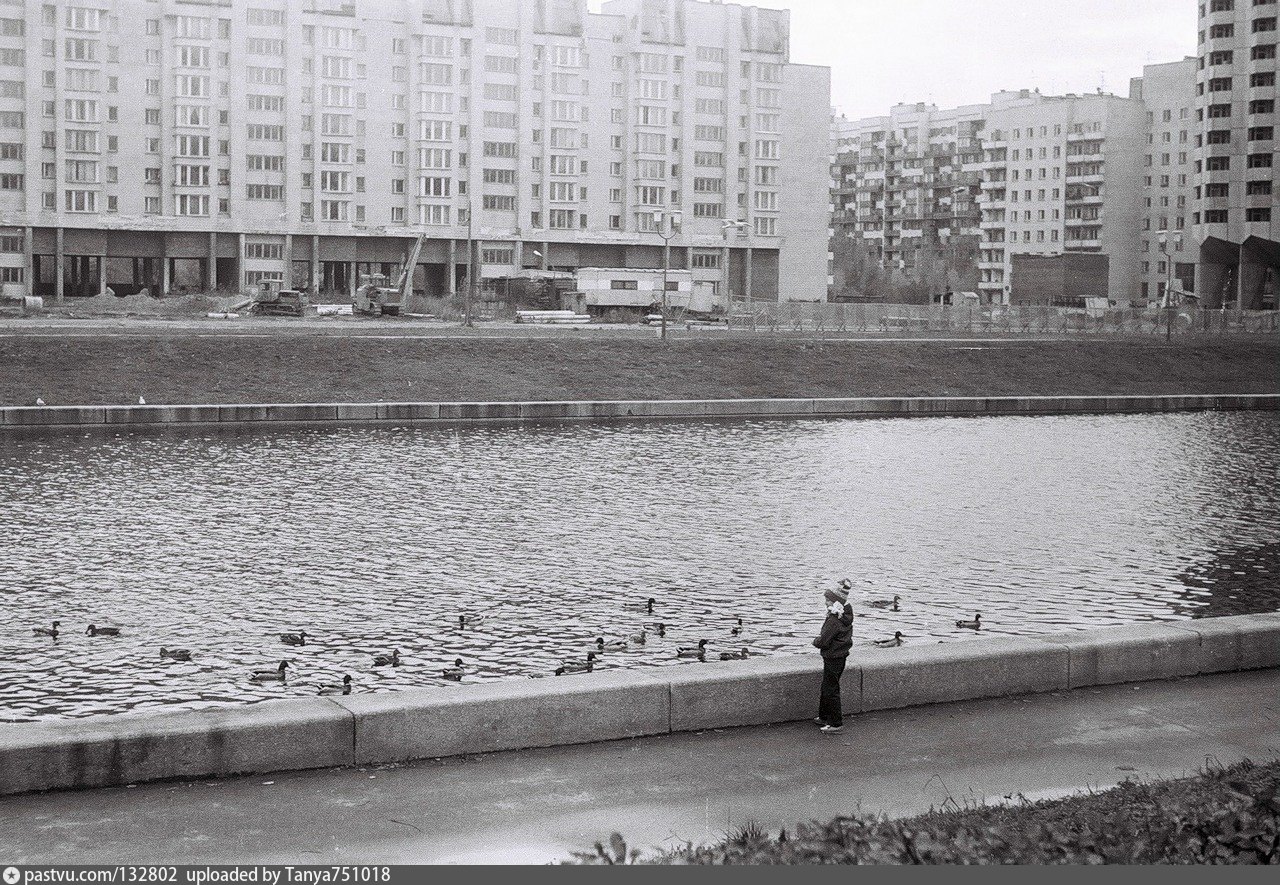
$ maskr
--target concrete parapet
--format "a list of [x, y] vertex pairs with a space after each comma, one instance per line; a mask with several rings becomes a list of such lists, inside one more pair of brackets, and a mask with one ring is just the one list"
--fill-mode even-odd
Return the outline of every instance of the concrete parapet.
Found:
[[224, 423], [255, 423], [268, 421], [268, 405], [221, 405], [219, 409], [219, 422]]
[[400, 421], [435, 420], [440, 418], [441, 405], [437, 403], [387, 403], [378, 405], [377, 417], [381, 420]]
[[269, 421], [333, 421], [338, 419], [338, 407], [334, 404], [273, 404], [266, 407]]
[[1203, 652], [1198, 634], [1174, 624], [1134, 624], [1121, 627], [1106, 628], [1042, 637], [1043, 642], [1066, 646], [1070, 655], [1070, 689], [1085, 686], [1164, 679], [1197, 674]]
[[1069, 649], [1033, 638], [1003, 637], [990, 639], [926, 645], [908, 645], [888, 650], [855, 648], [849, 659], [850, 666], [857, 665], [861, 673], [862, 710], [867, 711], [971, 699], [1035, 693], [1068, 688]]
[[379, 404], [368, 403], [370, 404], [336, 404], [336, 418], [340, 421], [375, 421], [379, 419]]
[[31, 407], [9, 407], [0, 409], [0, 423], [15, 426], [73, 425], [105, 424], [106, 420], [105, 407], [79, 406], [35, 406]]
[[1086, 397], [854, 397], [847, 398], [519, 402], [388, 403], [378, 404], [256, 404], [204, 406], [0, 407], [0, 427], [105, 424], [258, 423], [272, 421], [537, 421], [575, 419], [683, 418], [776, 416], [781, 417], [855, 417], [1082, 414], [1125, 413], [1239, 409], [1280, 409], [1280, 395], [1221, 395]]
[[115, 406], [105, 407], [105, 420], [107, 424], [129, 425], [134, 424], [215, 424], [220, 422], [220, 407], [216, 405], [148, 405], [146, 406]]
[[669, 732], [668, 686], [646, 670], [499, 682], [489, 684], [338, 697], [333, 699], [355, 717], [355, 762], [381, 762], [609, 740]]
[[[717, 662], [669, 668], [662, 673], [670, 692], [670, 730], [674, 732], [800, 720], [813, 717], [817, 711], [817, 691], [823, 668], [817, 654], [771, 658], [750, 658], [743, 661]], [[842, 701], [845, 712], [856, 713], [860, 708], [860, 675], [856, 666], [847, 666], [842, 682]]]
[[[152, 779], [210, 776], [405, 760], [609, 740], [682, 731], [809, 719], [816, 711], [822, 661], [813, 654], [685, 665], [326, 698], [290, 700], [195, 712], [108, 716], [56, 722], [0, 724], [0, 793], [115, 785]], [[845, 710], [851, 713], [1115, 683], [1280, 666], [1280, 613], [1134, 625], [1039, 637], [999, 637], [881, 649], [859, 644], [850, 656], [841, 686]]]
[[324, 698], [280, 701], [196, 712], [110, 716], [56, 722], [0, 725], [0, 794], [40, 790], [109, 786], [176, 777], [200, 777], [333, 766], [352, 763], [353, 719], [347, 712]]
[[1238, 617], [1209, 618], [1177, 623], [1177, 628], [1195, 633], [1198, 640], [1196, 672], [1203, 674], [1280, 667], [1280, 613]]

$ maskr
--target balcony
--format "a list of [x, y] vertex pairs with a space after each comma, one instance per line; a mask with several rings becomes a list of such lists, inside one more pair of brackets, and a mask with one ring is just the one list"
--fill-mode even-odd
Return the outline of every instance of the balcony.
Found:
[[1065, 248], [1069, 250], [1084, 251], [1100, 251], [1102, 242], [1098, 239], [1079, 239], [1077, 240], [1067, 239], [1064, 244]]
[[1104, 171], [1100, 171], [1074, 174], [1067, 173], [1065, 180], [1068, 184], [1075, 183], [1096, 183], [1101, 184], [1104, 179]]

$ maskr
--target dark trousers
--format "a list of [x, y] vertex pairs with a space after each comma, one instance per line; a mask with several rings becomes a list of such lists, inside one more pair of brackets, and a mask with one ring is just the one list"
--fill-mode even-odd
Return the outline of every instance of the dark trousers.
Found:
[[824, 667], [819, 706], [819, 718], [829, 725], [838, 726], [843, 725], [840, 691], [840, 680], [846, 665], [846, 656], [831, 658], [824, 658]]

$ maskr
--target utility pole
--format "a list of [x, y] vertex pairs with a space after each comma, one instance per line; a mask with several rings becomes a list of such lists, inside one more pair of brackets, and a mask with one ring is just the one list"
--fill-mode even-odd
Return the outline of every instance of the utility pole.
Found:
[[670, 241], [676, 234], [680, 227], [681, 221], [681, 216], [679, 212], [668, 213], [662, 210], [655, 210], [653, 214], [658, 229], [658, 233], [663, 241], [663, 269], [660, 332], [660, 337], [665, 341], [667, 337], [668, 281], [670, 266]]
[[474, 218], [474, 198], [469, 194], [468, 211], [468, 274], [467, 284], [464, 294], [464, 326], [468, 328], [473, 327], [472, 316], [472, 307], [475, 291], [478, 266], [473, 232]]
[[[1166, 341], [1171, 342], [1174, 307], [1172, 292], [1173, 270], [1173, 262], [1169, 250], [1169, 231], [1162, 230], [1157, 233], [1161, 252], [1165, 260], [1165, 273], [1166, 279], [1164, 291], [1164, 306], [1166, 310]], [[1182, 237], [1180, 232], [1175, 232], [1173, 238], [1177, 244], [1181, 244]]]

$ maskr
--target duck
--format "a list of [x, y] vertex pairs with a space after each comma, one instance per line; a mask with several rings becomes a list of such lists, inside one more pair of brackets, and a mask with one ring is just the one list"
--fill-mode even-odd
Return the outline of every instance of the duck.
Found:
[[277, 681], [282, 683], [286, 681], [286, 669], [289, 665], [287, 660], [282, 660], [275, 670], [265, 670], [253, 671], [250, 676], [251, 681], [258, 682], [270, 682]]
[[168, 659], [176, 661], [187, 662], [191, 661], [192, 654], [190, 650], [186, 649], [169, 649], [162, 647], [160, 650], [160, 659]]
[[903, 643], [903, 634], [897, 630], [892, 638], [879, 640], [873, 640], [872, 644], [878, 647], [887, 648], [901, 646]]
[[676, 649], [677, 657], [682, 658], [699, 658], [705, 656], [708, 640], [702, 638], [696, 647], [680, 647]]
[[619, 640], [607, 642], [603, 637], [598, 637], [596, 641], [596, 653], [601, 654], [610, 651], [618, 651], [625, 650], [628, 646], [627, 641]]
[[728, 651], [719, 653], [719, 659], [723, 661], [747, 659], [750, 655], [748, 648], [744, 647], [739, 651]]
[[639, 633], [631, 635], [629, 638], [629, 642], [636, 645], [645, 645], [647, 641], [647, 632], [643, 627]]
[[463, 660], [460, 658], [456, 658], [453, 667], [444, 668], [441, 672], [442, 677], [451, 681], [460, 682], [467, 672], [463, 666]]
[[871, 607], [879, 609], [889, 609], [895, 612], [899, 611], [900, 596], [895, 594], [891, 600], [874, 600], [869, 603]]
[[460, 629], [470, 626], [478, 625], [486, 619], [486, 615], [470, 614], [460, 614], [458, 617], [458, 625]]
[[347, 695], [351, 694], [352, 688], [352, 677], [348, 674], [343, 677], [342, 683], [338, 685], [320, 686], [318, 693], [320, 695]]
[[566, 661], [554, 671], [554, 676], [587, 672], [592, 672], [597, 655], [593, 652], [589, 652], [586, 657], [585, 661]]
[[656, 599], [651, 597], [642, 602], [630, 603], [626, 604], [626, 607], [631, 608], [639, 608], [644, 610], [649, 614], [653, 614]]
[[730, 634], [734, 636], [740, 635], [743, 631], [743, 621], [741, 617], [737, 617], [735, 626], [730, 630]]
[[394, 649], [390, 655], [383, 654], [374, 656], [373, 667], [387, 666], [398, 667], [400, 664], [400, 654], [398, 649]]
[[981, 617], [980, 613], [975, 613], [974, 619], [970, 621], [966, 620], [958, 620], [954, 623], [957, 628], [961, 628], [977, 630], [981, 628]]
[[304, 630], [297, 633], [280, 633], [279, 637], [282, 643], [293, 646], [305, 646], [308, 634]]
[[661, 638], [665, 638], [666, 632], [666, 628], [665, 623], [659, 622], [651, 626], [656, 634]]
[[91, 624], [85, 631], [86, 635], [95, 636], [116, 636], [120, 635], [120, 628], [116, 627], [99, 627]]
[[60, 621], [53, 621], [51, 628], [38, 627], [32, 629], [33, 634], [39, 636], [47, 636], [56, 639], [59, 634]]

